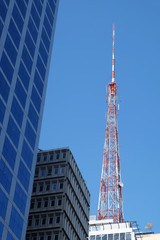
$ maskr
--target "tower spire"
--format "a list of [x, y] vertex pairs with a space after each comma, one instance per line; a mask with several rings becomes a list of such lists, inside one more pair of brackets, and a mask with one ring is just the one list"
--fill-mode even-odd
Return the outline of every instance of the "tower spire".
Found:
[[112, 82], [115, 82], [115, 45], [114, 47], [115, 43], [115, 26], [113, 23], [113, 43], [112, 58]]
[[113, 24], [113, 45], [112, 68], [112, 82], [108, 85], [109, 90], [108, 99], [108, 111], [106, 127], [105, 142], [104, 146], [103, 161], [101, 178], [99, 198], [98, 211], [98, 219], [113, 219], [114, 222], [123, 222], [123, 214], [122, 191], [122, 187], [123, 185], [121, 181], [120, 167], [119, 148], [118, 140], [117, 119], [117, 102], [116, 104], [117, 96], [117, 85], [115, 81], [115, 74], [114, 49], [115, 31], [115, 27]]

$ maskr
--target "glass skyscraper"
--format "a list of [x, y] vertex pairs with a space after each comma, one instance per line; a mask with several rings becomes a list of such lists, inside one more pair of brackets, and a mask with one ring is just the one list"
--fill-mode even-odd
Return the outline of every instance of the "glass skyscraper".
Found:
[[55, 28], [58, 5], [59, 0], [0, 0], [0, 239], [7, 240], [14, 240], [25, 239], [26, 230], [32, 190], [38, 144], [40, 132], [45, 96], [53, 41]]

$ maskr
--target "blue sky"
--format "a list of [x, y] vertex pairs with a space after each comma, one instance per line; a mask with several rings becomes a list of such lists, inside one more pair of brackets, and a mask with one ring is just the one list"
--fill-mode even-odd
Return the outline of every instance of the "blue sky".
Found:
[[91, 194], [91, 215], [97, 215], [100, 181], [105, 133], [105, 115], [107, 111], [106, 96], [106, 87], [111, 80], [112, 48], [112, 24], [115, 23], [115, 43], [116, 81], [118, 85], [118, 102], [120, 106], [118, 113], [118, 120], [119, 142], [121, 165], [121, 174], [124, 185], [123, 194], [124, 220], [136, 220], [141, 230], [150, 222], [154, 222], [153, 232], [160, 232], [160, 141], [160, 96], [159, 92], [160, 86], [160, 30], [160, 0], [154, 0], [98, 0], [83, 0], [79, 1], [73, 0], [60, 0], [59, 10], [53, 49], [45, 106], [39, 148], [44, 149], [49, 149], [69, 146], [86, 181]]

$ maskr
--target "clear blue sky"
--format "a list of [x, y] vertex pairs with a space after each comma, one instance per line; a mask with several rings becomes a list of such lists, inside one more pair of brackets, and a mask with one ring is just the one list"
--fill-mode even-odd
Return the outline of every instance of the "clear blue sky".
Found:
[[124, 216], [125, 220], [136, 220], [142, 231], [149, 222], [154, 222], [153, 231], [160, 232], [160, 108], [160, 0], [80, 0], [60, 0], [59, 9], [51, 64], [41, 134], [39, 147], [43, 149], [49, 149], [69, 146], [86, 181], [91, 194], [91, 215], [97, 214], [100, 181], [105, 133], [105, 115], [107, 111], [106, 96], [106, 87], [111, 80], [112, 48], [112, 24], [115, 23], [116, 37], [115, 36], [116, 80], [118, 87], [118, 100], [120, 107], [118, 115], [119, 145], [120, 149], [121, 169], [122, 179], [124, 184], [123, 195]]

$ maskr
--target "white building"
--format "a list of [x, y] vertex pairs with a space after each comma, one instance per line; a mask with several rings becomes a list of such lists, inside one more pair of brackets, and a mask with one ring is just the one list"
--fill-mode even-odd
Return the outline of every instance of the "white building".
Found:
[[116, 223], [114, 223], [112, 219], [102, 220], [96, 220], [96, 216], [92, 216], [90, 217], [89, 226], [89, 240], [135, 240], [135, 234], [130, 222]]

